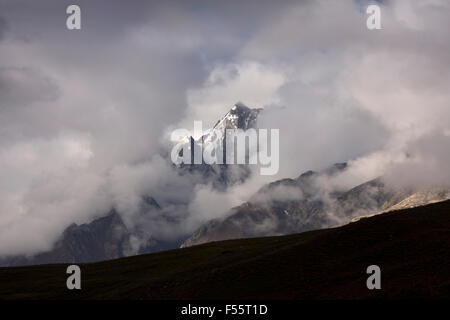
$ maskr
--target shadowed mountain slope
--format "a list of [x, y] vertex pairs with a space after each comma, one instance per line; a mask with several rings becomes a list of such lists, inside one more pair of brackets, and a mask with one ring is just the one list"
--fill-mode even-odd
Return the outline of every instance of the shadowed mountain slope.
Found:
[[[75, 224], [70, 225], [63, 233], [52, 249], [29, 257], [23, 255], [4, 258], [0, 259], [0, 266], [18, 266], [40, 264], [63, 263], [79, 263], [94, 262], [115, 259], [126, 256], [160, 251], [175, 247], [182, 241], [176, 239], [172, 242], [158, 240], [152, 237], [145, 237], [144, 230], [139, 226], [131, 228], [126, 225], [121, 216], [115, 210], [111, 210], [108, 215], [96, 219], [89, 223], [79, 225]], [[143, 218], [155, 210], [161, 209], [158, 204], [152, 197], [144, 197], [142, 200], [141, 210]], [[135, 248], [134, 242], [140, 238], [146, 240], [139, 248]]]

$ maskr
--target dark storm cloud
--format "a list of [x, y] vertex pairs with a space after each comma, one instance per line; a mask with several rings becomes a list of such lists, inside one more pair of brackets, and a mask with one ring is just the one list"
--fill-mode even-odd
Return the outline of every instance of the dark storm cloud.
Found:
[[3, 17], [0, 16], [0, 41], [4, 38], [7, 27], [6, 21], [5, 21]]
[[35, 102], [50, 101], [55, 100], [57, 96], [57, 89], [55, 85], [52, 81], [36, 71], [28, 68], [16, 68], [12, 67], [8, 68], [2, 67], [0, 70], [0, 96], [2, 97], [0, 102], [2, 110], [19, 106], [25, 107]]

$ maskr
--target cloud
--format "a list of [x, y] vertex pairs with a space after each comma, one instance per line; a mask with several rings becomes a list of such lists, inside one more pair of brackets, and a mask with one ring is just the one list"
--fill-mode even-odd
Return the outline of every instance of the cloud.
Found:
[[4, 18], [0, 16], [0, 41], [4, 38], [6, 30], [7, 30], [7, 26], [6, 22]]
[[1, 148], [0, 153], [0, 179], [1, 191], [0, 216], [1, 240], [0, 251], [3, 255], [20, 253], [27, 254], [51, 248], [61, 231], [61, 226], [65, 226], [74, 222], [81, 222], [93, 216], [98, 216], [109, 209], [109, 204], [100, 187], [104, 179], [96, 172], [88, 167], [93, 155], [90, 146], [88, 137], [77, 135], [63, 135], [50, 140], [37, 139], [15, 144], [8, 148]]
[[435, 187], [446, 188], [450, 188], [450, 165], [448, 160], [450, 156], [450, 136], [444, 132], [440, 131], [432, 131], [407, 144], [406, 148], [407, 152], [403, 161], [393, 162], [388, 166], [386, 175], [392, 184], [399, 186], [413, 186], [419, 188], [430, 188]]
[[[25, 135], [29, 137], [36, 137], [37, 134], [44, 134], [48, 133], [53, 125], [48, 123], [47, 119], [43, 118], [41, 114], [53, 114], [54, 118], [59, 112], [51, 105], [59, 96], [59, 89], [56, 83], [52, 79], [36, 69], [25, 67], [0, 67], [0, 106], [2, 117], [0, 117], [0, 140], [2, 143], [9, 144], [21, 138]], [[38, 129], [39, 133], [34, 130]]]
[[[121, 1], [79, 1], [82, 11], [82, 30], [74, 32], [65, 29], [65, 3], [12, 1], [2, 1], [0, 27], [0, 81], [0, 254], [29, 254], [48, 249], [63, 230], [73, 222], [88, 222], [116, 206], [130, 225], [142, 222], [136, 213], [142, 195], [152, 195], [162, 207], [147, 220], [149, 233], [164, 237], [176, 237], [193, 229], [208, 219], [220, 216], [230, 208], [245, 201], [264, 184], [278, 178], [294, 177], [309, 169], [320, 169], [336, 162], [350, 160], [352, 170], [341, 181], [347, 188], [385, 172], [407, 183], [442, 183], [446, 182], [449, 120], [449, 4], [445, 1], [395, 1], [382, 3], [382, 30], [370, 31], [365, 27], [366, 13], [360, 8], [367, 2], [319, 0], [276, 3], [272, 1], [219, 1], [208, 4], [191, 1], [169, 2], [136, 1], [125, 6]], [[166, 134], [180, 125], [189, 129], [195, 119], [204, 121], [205, 127], [212, 126], [237, 100], [253, 107], [265, 107], [259, 121], [259, 127], [280, 129], [280, 171], [277, 177], [254, 175], [245, 183], [221, 193], [194, 176], [179, 177], [165, 157], [168, 148]], [[8, 36], [5, 40], [5, 20], [8, 24]]]

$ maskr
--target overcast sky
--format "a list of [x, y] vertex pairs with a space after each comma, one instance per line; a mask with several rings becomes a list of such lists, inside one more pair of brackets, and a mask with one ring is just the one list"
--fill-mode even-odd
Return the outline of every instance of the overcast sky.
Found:
[[[198, 221], [220, 215], [225, 209], [244, 201], [265, 182], [284, 177], [296, 177], [303, 171], [322, 168], [335, 162], [352, 160], [353, 175], [346, 182], [350, 186], [385, 173], [407, 183], [446, 184], [450, 177], [449, 153], [450, 121], [450, 2], [445, 0], [393, 0], [380, 3], [382, 29], [369, 31], [366, 26], [368, 0], [333, 1], [137, 1], [63, 0], [46, 1], [0, 0], [0, 255], [33, 253], [51, 248], [55, 240], [68, 224], [88, 222], [115, 207], [124, 212], [132, 211], [142, 193], [151, 194], [162, 204], [172, 202], [176, 196], [187, 197], [182, 191], [189, 187], [172, 173], [169, 166], [158, 155], [166, 146], [167, 132], [180, 126], [190, 128], [196, 119], [211, 127], [237, 101], [265, 109], [259, 123], [260, 127], [280, 129], [280, 171], [276, 177], [256, 177], [222, 195], [204, 185], [198, 187], [188, 208]], [[82, 29], [69, 31], [66, 27], [66, 7], [77, 3], [81, 8]]]

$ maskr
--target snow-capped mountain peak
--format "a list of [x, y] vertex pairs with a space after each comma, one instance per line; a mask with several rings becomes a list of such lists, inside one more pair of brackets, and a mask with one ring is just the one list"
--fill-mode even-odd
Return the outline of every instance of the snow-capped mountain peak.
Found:
[[[239, 102], [238, 102], [216, 123], [212, 129], [206, 131], [206, 134], [201, 137], [200, 141], [203, 141], [203, 145], [207, 145], [211, 143], [222, 143], [223, 141], [218, 142], [217, 138], [220, 136], [222, 140], [225, 136], [225, 130], [230, 129], [239, 129], [246, 130], [256, 127], [256, 122], [258, 115], [262, 108], [250, 108]], [[218, 135], [217, 131], [220, 131], [219, 136]]]
[[262, 109], [260, 108], [250, 108], [241, 103], [237, 103], [214, 125], [213, 129], [223, 130], [230, 129], [238, 129], [247, 130], [256, 126], [256, 120], [259, 113]]

